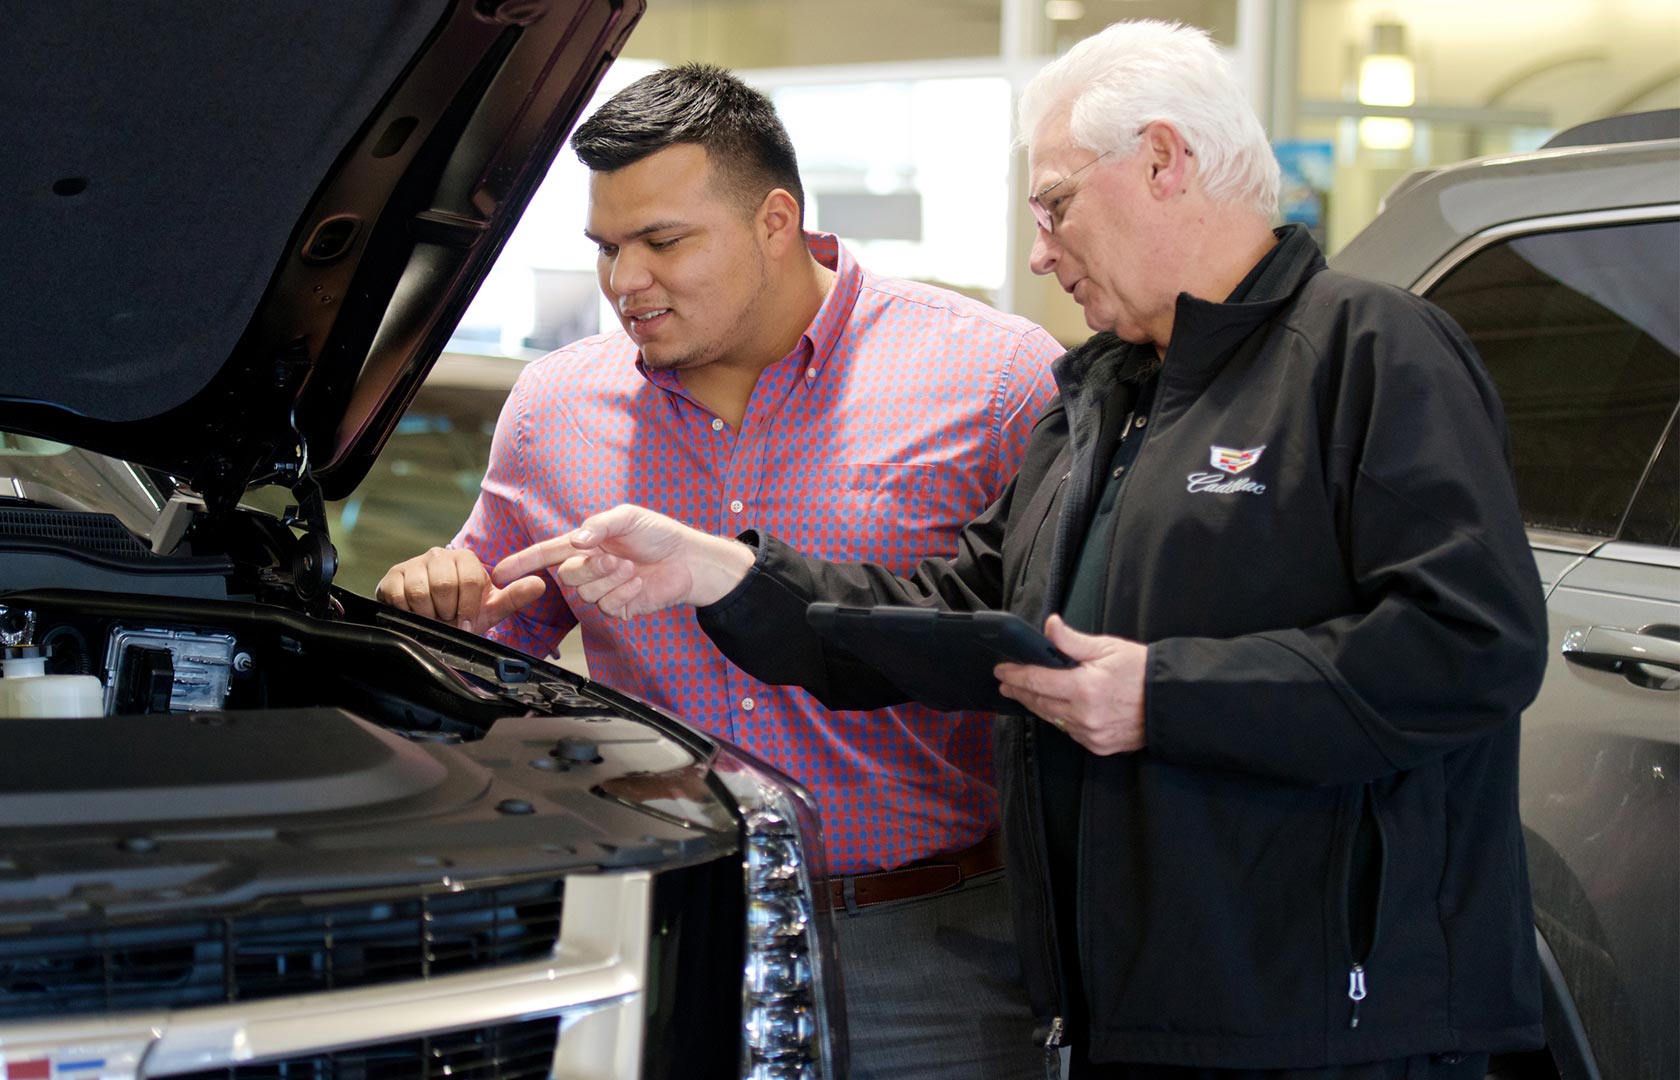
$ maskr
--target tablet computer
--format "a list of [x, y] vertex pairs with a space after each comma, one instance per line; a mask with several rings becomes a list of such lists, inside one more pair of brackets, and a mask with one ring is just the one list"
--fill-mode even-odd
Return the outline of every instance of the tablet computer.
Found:
[[1036, 628], [1020, 617], [1004, 611], [952, 612], [906, 606], [851, 607], [819, 601], [807, 606], [807, 621], [823, 637], [881, 672], [899, 689], [918, 702], [943, 710], [978, 710], [1016, 714], [1025, 714], [1024, 706], [1000, 695], [993, 668], [1004, 661], [1063, 668], [1077, 665]]

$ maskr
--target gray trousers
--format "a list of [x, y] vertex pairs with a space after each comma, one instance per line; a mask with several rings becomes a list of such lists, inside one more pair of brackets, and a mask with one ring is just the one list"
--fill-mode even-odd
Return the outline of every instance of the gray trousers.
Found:
[[1045, 1075], [1044, 1055], [1032, 1037], [1034, 1022], [1021, 983], [1004, 875], [1001, 870], [974, 877], [948, 893], [833, 912], [845, 988], [852, 1080], [885, 1080], [889, 1078], [948, 1078], [952, 1080], [1014, 1080]]

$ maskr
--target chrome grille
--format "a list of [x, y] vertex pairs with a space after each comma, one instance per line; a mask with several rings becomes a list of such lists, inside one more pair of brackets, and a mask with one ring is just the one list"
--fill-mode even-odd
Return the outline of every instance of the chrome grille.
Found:
[[446, 1080], [538, 1080], [550, 1074], [559, 1021], [553, 1018], [493, 1026], [449, 1034], [389, 1042], [259, 1064], [248, 1064], [178, 1075], [176, 1080]]
[[552, 952], [559, 932], [563, 887], [561, 881], [537, 881], [458, 891], [408, 892], [330, 905], [271, 905], [258, 912], [169, 923], [111, 923], [89, 928], [44, 929], [28, 935], [0, 936], [0, 1020], [82, 1015], [162, 1008], [176, 1009], [418, 979], [541, 958]]

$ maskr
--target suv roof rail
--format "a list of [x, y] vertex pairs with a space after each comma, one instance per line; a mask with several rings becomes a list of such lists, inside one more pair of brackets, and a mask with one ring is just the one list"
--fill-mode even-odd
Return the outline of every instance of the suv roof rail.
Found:
[[1680, 138], [1680, 109], [1664, 109], [1602, 118], [1586, 122], [1561, 131], [1543, 144], [1542, 149], [1562, 147], [1631, 142], [1661, 139]]

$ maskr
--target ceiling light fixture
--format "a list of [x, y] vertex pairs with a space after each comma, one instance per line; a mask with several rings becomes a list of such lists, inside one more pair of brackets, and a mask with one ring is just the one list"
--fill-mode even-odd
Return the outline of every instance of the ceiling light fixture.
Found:
[[[1360, 104], [1404, 108], [1415, 104], [1415, 68], [1405, 46], [1405, 28], [1397, 22], [1379, 22], [1372, 26], [1372, 45], [1359, 64], [1358, 99]], [[1359, 120], [1360, 144], [1373, 149], [1407, 149], [1413, 144], [1413, 121], [1402, 117], [1368, 116]]]

